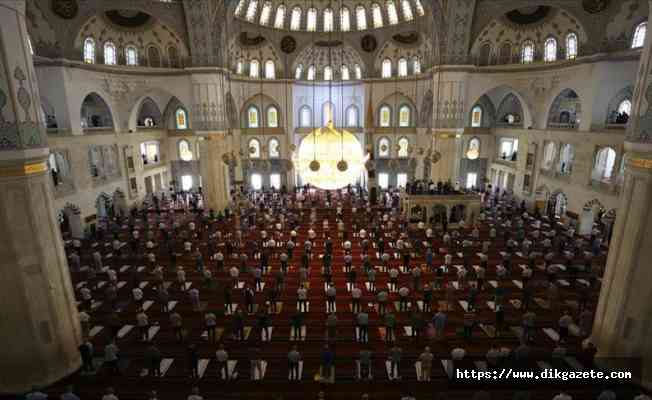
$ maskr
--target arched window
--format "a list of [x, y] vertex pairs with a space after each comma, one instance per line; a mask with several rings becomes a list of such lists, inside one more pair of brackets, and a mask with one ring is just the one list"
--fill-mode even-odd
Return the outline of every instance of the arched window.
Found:
[[561, 147], [558, 168], [558, 172], [563, 175], [568, 175], [572, 172], [572, 168], [574, 159], [574, 150], [572, 144], [565, 144]]
[[386, 5], [388, 17], [388, 21], [390, 25], [393, 25], [398, 24], [398, 14], [395, 2], [394, 0], [387, 0]]
[[471, 118], [471, 127], [481, 127], [482, 125], [482, 114], [483, 112], [482, 107], [478, 106], [476, 106], [472, 109]]
[[260, 158], [261, 156], [261, 149], [260, 142], [256, 139], [251, 139], [249, 142], [248, 148], [249, 158]]
[[566, 37], [566, 59], [570, 60], [576, 58], [578, 53], [578, 39], [576, 34], [574, 33], [569, 33]]
[[184, 130], [188, 128], [187, 117], [186, 112], [183, 108], [178, 108], [175, 112], [175, 125], [177, 130]]
[[83, 59], [85, 63], [87, 63], [91, 64], [95, 63], [95, 42], [92, 38], [88, 37], [89, 38], [86, 38], [84, 42], [83, 53]]
[[355, 127], [359, 126], [359, 115], [358, 110], [356, 106], [352, 105], [353, 106], [348, 107], [346, 113], [347, 117], [347, 127]]
[[409, 151], [409, 142], [407, 138], [403, 137], [399, 139], [398, 144], [398, 157], [400, 158], [404, 158], [408, 157]]
[[329, 102], [328, 102], [323, 105], [322, 110], [322, 126], [326, 126], [330, 123], [334, 122], [335, 120], [335, 109], [333, 104]]
[[191, 161], [193, 158], [193, 153], [191, 149], [190, 143], [185, 139], [181, 139], [178, 143], [178, 148], [179, 158], [183, 161]]
[[277, 29], [283, 29], [285, 22], [285, 14], [286, 10], [285, 6], [281, 4], [281, 5], [278, 6], [275, 17], [274, 26]]
[[172, 46], [171, 45], [168, 49], [168, 53], [169, 65], [171, 68], [178, 68], [179, 66], [179, 60], [178, 53], [176, 47]]
[[390, 140], [384, 137], [379, 140], [378, 145], [378, 156], [382, 158], [386, 158], [390, 156]]
[[392, 64], [391, 60], [387, 58], [383, 60], [382, 65], [382, 70], [381, 74], [382, 78], [390, 78], [392, 75]]
[[414, 16], [413, 15], [412, 7], [409, 0], [401, 0], [402, 7], [403, 17], [405, 21], [409, 21], [413, 20]]
[[300, 111], [300, 127], [310, 127], [312, 124], [312, 113], [311, 109], [307, 106], [303, 106]]
[[647, 27], [647, 21], [640, 23], [636, 28], [633, 36], [631, 48], [640, 48], [644, 46], [645, 42], [646, 33]]
[[316, 31], [317, 19], [317, 12], [316, 8], [309, 8], [307, 12], [307, 26], [306, 30], [311, 32]]
[[425, 14], [423, 6], [421, 2], [421, 0], [415, 0], [415, 4], [417, 12], [417, 13], [419, 16], [423, 16]]
[[346, 32], [350, 31], [351, 27], [350, 16], [350, 12], [348, 8], [343, 6], [340, 10], [340, 30]]
[[362, 72], [361, 68], [359, 64], [355, 64], [354, 66], [355, 74], [356, 79], [358, 80], [362, 79]]
[[250, 61], [250, 68], [249, 72], [251, 78], [258, 78], [260, 75], [260, 65], [258, 60], [254, 59]]
[[265, 64], [265, 78], [268, 79], [275, 79], [275, 65], [273, 61], [271, 60], [267, 60]]
[[297, 6], [292, 9], [292, 11], [290, 23], [290, 29], [295, 31], [300, 29], [301, 25], [301, 20], [302, 12], [301, 8]]
[[323, 72], [323, 79], [326, 81], [331, 81], [333, 78], [333, 74], [332, 67], [330, 66], [325, 66]]
[[480, 154], [480, 141], [479, 139], [474, 137], [469, 142], [468, 147], [466, 153], [466, 158], [471, 159], [469, 160], [474, 160], [478, 158]]
[[106, 42], [104, 45], [104, 63], [107, 65], [114, 65], [117, 63], [116, 56], [116, 49], [115, 45], [111, 42]]
[[616, 154], [615, 150], [609, 147], [604, 147], [597, 152], [595, 159], [593, 171], [592, 176], [593, 180], [598, 181], [608, 182], [612, 179], [613, 169], [615, 164]]
[[308, 80], [313, 80], [315, 79], [316, 69], [314, 65], [310, 65], [308, 68], [307, 77]]
[[398, 62], [398, 76], [399, 76], [403, 77], [408, 75], [408, 64], [406, 59], [404, 58], [400, 58]]
[[259, 22], [262, 25], [268, 25], [270, 20], [271, 12], [272, 5], [270, 1], [266, 1], [263, 5], [263, 7], [260, 15]]
[[523, 43], [521, 51], [521, 62], [525, 64], [534, 62], [534, 46], [533, 42], [529, 41], [527, 41]]
[[303, 72], [303, 66], [304, 65], [300, 64], [296, 67], [295, 75], [295, 79], [301, 79]]
[[512, 63], [512, 47], [511, 43], [504, 43], [500, 48], [499, 60], [500, 64], [508, 64]]
[[126, 51], [126, 64], [131, 66], [135, 66], [138, 65], [138, 52], [135, 46], [127, 46]]
[[241, 59], [237, 61], [236, 68], [236, 72], [237, 74], [241, 74], [243, 73], [244, 65], [243, 61]]
[[399, 127], [409, 127], [411, 122], [411, 110], [409, 106], [407, 105], [402, 105], [399, 109]]
[[380, 108], [379, 113], [379, 123], [381, 127], [390, 127], [391, 123], [391, 109], [388, 105], [384, 105]]
[[341, 80], [348, 80], [350, 79], [350, 75], [348, 66], [344, 65], [342, 65], [341, 70]]
[[624, 99], [619, 105], [617, 110], [619, 115], [620, 114], [626, 114], [628, 118], [631, 115], [632, 102], [628, 99]]
[[379, 4], [375, 3], [373, 3], [371, 7], [372, 15], [372, 20], [374, 28], [380, 28], [383, 26], [383, 22], [382, 11]]
[[258, 108], [254, 106], [250, 106], [247, 111], [247, 121], [248, 125], [246, 125], [250, 128], [259, 128], [260, 124], [259, 119], [259, 113]]
[[239, 0], [239, 1], [234, 12], [235, 15], [240, 16], [241, 16], [243, 11], [244, 11], [244, 7], [246, 0]]
[[546, 39], [545, 43], [544, 60], [546, 62], [553, 62], [557, 60], [557, 41], [556, 39], [551, 37], [551, 38]]
[[269, 158], [279, 158], [280, 156], [280, 145], [279, 141], [275, 138], [271, 138], [273, 139], [270, 139], [268, 144]]
[[246, 18], [247, 21], [252, 22], [253, 22], [254, 19], [257, 11], [258, 0], [250, 0], [249, 6], [248, 6], [245, 18]]
[[323, 12], [323, 30], [326, 32], [332, 32], [334, 28], [334, 19], [333, 10], [330, 8], [326, 8]]
[[357, 6], [356, 9], [356, 20], [357, 30], [361, 31], [362, 30], [366, 30], [367, 28], [367, 24], [366, 9], [362, 6]]
[[154, 47], [155, 46], [150, 46], [148, 49], [148, 56], [149, 66], [152, 67], [160, 67], [161, 65], [161, 61], [160, 54], [158, 48]]
[[267, 110], [267, 126], [270, 127], [275, 128], [279, 126], [279, 116], [278, 109], [274, 106], [269, 106]]
[[416, 74], [421, 74], [421, 65], [419, 57], [415, 56], [413, 59], [413, 73]]
[[554, 142], [548, 142], [544, 148], [544, 155], [542, 165], [543, 170], [551, 170], [553, 166], [556, 155], [557, 150], [556, 146]]

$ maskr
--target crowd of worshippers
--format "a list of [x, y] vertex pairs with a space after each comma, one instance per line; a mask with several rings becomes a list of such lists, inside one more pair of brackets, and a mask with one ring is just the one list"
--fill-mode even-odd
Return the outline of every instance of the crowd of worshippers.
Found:
[[[609, 389], [603, 389], [595, 399], [600, 400], [652, 400], [650, 396], [642, 392], [636, 395], [632, 398], [626, 398], [618, 397], [614, 391]], [[87, 400], [81, 398], [76, 394], [73, 386], [70, 384], [60, 396], [60, 400]], [[203, 396], [198, 386], [192, 386], [185, 400], [213, 400]], [[34, 390], [24, 396], [24, 400], [49, 400], [48, 394], [37, 390]], [[120, 400], [114, 387], [110, 386], [104, 389], [104, 393], [99, 400]], [[536, 397], [529, 391], [520, 390], [515, 392], [511, 398], [513, 400], [530, 400]], [[475, 391], [470, 400], [492, 400], [492, 394], [485, 390]], [[561, 391], [552, 398], [552, 400], [573, 400], [573, 397], [565, 391]], [[159, 396], [157, 390], [150, 390], [142, 397], [147, 400], [159, 400]], [[408, 389], [405, 393], [399, 396], [396, 400], [419, 400]], [[317, 393], [316, 400], [320, 400], [335, 399], [335, 397], [329, 397], [323, 390]], [[449, 400], [445, 392], [441, 392], [434, 397], [430, 396], [427, 399], [442, 400]], [[375, 396], [365, 393], [360, 396], [360, 400], [373, 400]], [[306, 395], [306, 399], [311, 398]], [[579, 400], [588, 400], [586, 399], [576, 399]]]
[[430, 181], [420, 180], [406, 183], [405, 191], [409, 194], [416, 195], [428, 194], [432, 195], [439, 194], [443, 194], [447, 195], [460, 193], [460, 187], [459, 182], [453, 185], [450, 180], [445, 182], [439, 181], [435, 184], [431, 179]]
[[609, 123], [614, 124], [627, 124], [629, 119], [629, 115], [628, 113], [624, 111], [620, 112], [616, 110], [615, 110], [611, 112], [609, 119]]
[[[478, 224], [468, 228], [436, 230], [420, 221], [415, 230], [397, 208], [383, 210], [373, 207], [363, 193], [328, 193], [325, 200], [333, 209], [336, 222], [334, 227], [328, 218], [319, 220], [317, 210], [322, 198], [313, 193], [300, 191], [294, 196], [270, 192], [241, 195], [230, 209], [215, 217], [226, 229], [218, 229], [210, 214], [201, 214], [182, 223], [171, 214], [155, 213], [152, 224], [146, 208], [129, 216], [123, 220], [118, 217], [111, 226], [113, 258], [109, 261], [97, 250], [90, 250], [74, 239], [69, 263], [73, 272], [81, 271], [81, 256], [91, 257], [92, 264], [86, 271], [86, 284], [79, 289], [81, 325], [86, 339], [80, 348], [85, 372], [93, 371], [94, 348], [90, 336], [93, 320], [93, 305], [100, 290], [111, 311], [104, 324], [111, 341], [103, 349], [104, 363], [111, 374], [120, 374], [120, 351], [116, 339], [125, 322], [133, 323], [145, 345], [145, 363], [151, 376], [159, 376], [163, 353], [149, 336], [150, 322], [141, 285], [144, 274], [135, 267], [130, 268], [127, 284], [137, 312], [135, 321], [122, 321], [118, 300], [118, 265], [123, 258], [132, 257], [142, 261], [156, 288], [156, 303], [162, 313], [168, 314], [169, 326], [179, 343], [187, 345], [189, 375], [197, 378], [200, 355], [196, 345], [185, 338], [184, 316], [168, 307], [171, 298], [188, 299], [194, 311], [201, 311], [200, 290], [212, 288], [222, 293], [225, 313], [229, 314], [232, 339], [245, 339], [245, 313], [255, 315], [256, 330], [264, 338], [271, 339], [272, 320], [279, 295], [284, 292], [289, 274], [296, 274], [299, 286], [292, 296], [299, 305], [291, 318], [292, 333], [300, 336], [310, 291], [321, 289], [308, 286], [315, 260], [320, 260], [328, 316], [324, 323], [326, 341], [321, 354], [321, 375], [329, 377], [335, 361], [334, 349], [327, 344], [338, 335], [337, 298], [343, 296], [333, 282], [333, 236], [338, 238], [344, 252], [344, 272], [351, 287], [349, 294], [361, 349], [355, 357], [360, 366], [358, 380], [373, 377], [372, 348], [367, 345], [370, 316], [357, 281], [363, 276], [386, 333], [383, 340], [388, 343], [387, 357], [390, 363], [390, 377], [399, 379], [404, 353], [397, 340], [397, 318], [389, 306], [391, 297], [399, 300], [399, 312], [409, 312], [411, 335], [416, 340], [425, 335], [429, 340], [443, 340], [449, 314], [458, 300], [464, 299], [467, 305], [462, 320], [462, 336], [469, 342], [480, 323], [477, 313], [479, 293], [491, 293], [496, 338], [507, 331], [504, 307], [508, 292], [504, 283], [519, 276], [522, 280], [521, 305], [522, 344], [510, 352], [492, 345], [486, 356], [489, 366], [497, 366], [509, 359], [525, 359], [532, 350], [537, 317], [532, 308], [535, 271], [547, 277], [547, 301], [552, 309], [561, 310], [557, 280], [560, 269], [552, 260], [564, 256], [572, 287], [578, 291], [579, 311], [575, 316], [565, 309], [557, 323], [559, 338], [551, 355], [564, 358], [570, 326], [577, 322], [583, 339], [589, 336], [592, 322], [590, 289], [598, 287], [592, 259], [601, 253], [599, 232], [592, 242], [576, 236], [572, 229], [562, 230], [544, 217], [538, 219], [519, 209], [514, 199], [489, 196], [479, 217], [480, 225], [492, 220], [487, 239], [481, 240]], [[499, 236], [505, 241], [505, 249], [496, 268], [496, 286], [489, 285], [485, 275], [489, 267], [487, 255]], [[177, 265], [177, 247], [194, 259], [196, 271], [203, 275], [203, 285], [187, 285], [187, 267]], [[302, 357], [300, 346], [292, 346], [287, 355], [289, 380], [298, 380]], [[225, 343], [219, 343], [215, 356], [220, 378], [231, 379], [228, 366], [229, 354]], [[421, 362], [421, 381], [430, 380], [434, 356], [426, 345], [421, 353], [413, 355]], [[217, 316], [215, 311], [205, 311], [203, 320], [208, 342], [216, 344]], [[261, 347], [254, 347], [250, 353], [252, 377], [260, 375]], [[372, 265], [377, 251], [382, 273], [388, 273], [388, 287], [376, 287], [378, 272]], [[243, 278], [243, 305], [233, 309], [233, 291]], [[264, 284], [264, 305], [254, 312], [255, 294]], [[199, 238], [208, 236], [209, 263], [198, 247]], [[345, 198], [351, 199], [351, 224], [344, 224]], [[513, 258], [518, 251], [528, 262], [520, 271], [514, 264]], [[467, 349], [458, 347], [451, 351], [451, 360], [462, 360]], [[361, 249], [360, 268], [355, 267], [352, 249], [355, 244]], [[164, 286], [166, 272], [176, 275], [176, 283], [169, 287]], [[591, 362], [595, 347], [586, 341], [586, 362]], [[435, 292], [445, 300], [445, 306], [433, 308]], [[123, 243], [118, 236], [124, 224], [129, 231], [127, 242]], [[158, 254], [167, 254], [169, 270], [158, 263]], [[393, 258], [391, 253], [398, 253], [404, 271], [390, 262]], [[480, 266], [471, 266], [471, 257], [481, 250]], [[107, 281], [103, 288], [98, 287], [98, 274], [106, 273]], [[462, 266], [453, 265], [453, 254], [462, 253]], [[324, 242], [322, 254], [314, 254], [317, 240]], [[431, 247], [432, 240], [440, 240], [446, 251]], [[280, 261], [278, 270], [270, 271], [271, 259]], [[307, 233], [306, 241], [298, 242], [299, 231]], [[580, 271], [588, 280], [588, 284], [579, 283]], [[414, 262], [415, 255], [426, 260], [423, 265]], [[443, 265], [435, 264], [435, 256], [443, 256]], [[406, 283], [399, 280], [401, 272], [409, 276]], [[226, 275], [226, 281], [216, 281], [216, 274]], [[428, 273], [434, 278], [426, 283], [422, 275]], [[421, 311], [409, 304], [423, 303]], [[580, 266], [575, 263], [580, 256], [584, 260]], [[450, 279], [449, 272], [454, 272], [455, 280]], [[298, 268], [290, 272], [291, 263]]]

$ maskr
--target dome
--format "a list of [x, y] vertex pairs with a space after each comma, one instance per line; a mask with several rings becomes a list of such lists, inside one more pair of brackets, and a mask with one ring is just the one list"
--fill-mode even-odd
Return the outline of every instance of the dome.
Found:
[[259, 25], [275, 29], [295, 31], [322, 32], [347, 31], [363, 31], [394, 26], [413, 21], [417, 17], [425, 16], [425, 12], [422, 0], [385, 0], [381, 1], [365, 0], [358, 1], [346, 0], [341, 0], [337, 2], [315, 2], [289, 3], [279, 0], [239, 0], [233, 11], [235, 18], [245, 22]]

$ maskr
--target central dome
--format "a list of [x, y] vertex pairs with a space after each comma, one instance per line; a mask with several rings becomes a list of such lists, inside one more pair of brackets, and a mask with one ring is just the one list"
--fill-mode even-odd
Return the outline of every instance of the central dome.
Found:
[[349, 0], [341, 0], [334, 4], [330, 2], [307, 2], [288, 6], [281, 0], [239, 0], [233, 12], [236, 18], [248, 22], [276, 29], [295, 31], [322, 32], [347, 31], [364, 31], [370, 29], [377, 29], [409, 22], [426, 14], [421, 0], [388, 0], [363, 4]]

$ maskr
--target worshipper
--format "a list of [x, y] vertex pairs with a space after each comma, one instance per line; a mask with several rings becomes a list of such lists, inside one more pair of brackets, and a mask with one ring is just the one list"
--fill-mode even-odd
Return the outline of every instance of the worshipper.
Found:
[[503, 305], [501, 304], [496, 303], [494, 308], [495, 324], [495, 337], [500, 337], [502, 330], [503, 332], [504, 326], [505, 317]]
[[301, 338], [301, 328], [303, 325], [304, 314], [300, 311], [296, 311], [291, 318], [292, 337], [293, 337], [298, 340]]
[[193, 310], [195, 311], [199, 311], [200, 307], [200, 305], [199, 290], [195, 287], [194, 287], [188, 291], [190, 302]]
[[408, 288], [404, 286], [399, 289], [399, 307], [401, 312], [406, 311], [408, 308], [409, 302], [409, 298], [408, 297], [410, 292], [409, 288]]
[[117, 396], [115, 394], [114, 388], [112, 387], [107, 387], [105, 391], [105, 393], [102, 397], [102, 400], [119, 400]]
[[158, 301], [160, 305], [162, 314], [163, 313], [165, 313], [169, 312], [169, 291], [162, 286], [157, 290]]
[[527, 342], [532, 340], [534, 335], [536, 315], [533, 311], [528, 311], [523, 314], [522, 319], [523, 336], [523, 340]]
[[215, 334], [217, 322], [217, 318], [214, 312], [207, 312], [204, 316], [204, 323], [208, 336], [208, 341], [211, 343], [215, 343], [216, 336]]
[[225, 348], [224, 344], [221, 342], [215, 356], [217, 364], [217, 369], [218, 379], [223, 379], [228, 380], [231, 378], [230, 374], [228, 370], [228, 363], [229, 355]]
[[144, 355], [146, 368], [149, 376], [159, 377], [161, 375], [160, 366], [161, 361], [162, 357], [160, 350], [156, 347], [154, 343], [151, 343], [145, 351]]
[[174, 312], [169, 315], [170, 325], [174, 332], [175, 337], [178, 343], [181, 343], [183, 340], [183, 321], [181, 316], [178, 312]]
[[85, 337], [84, 341], [82, 343], [79, 347], [79, 349], [82, 361], [82, 373], [91, 373], [94, 371], [93, 360], [94, 351], [94, 347], [89, 338]]
[[328, 344], [325, 344], [322, 351], [321, 356], [320, 372], [320, 376], [323, 380], [330, 381], [334, 379], [334, 367], [335, 355], [333, 351]]
[[362, 311], [357, 314], [356, 320], [357, 322], [357, 326], [359, 330], [358, 341], [364, 343], [368, 342], [368, 331], [369, 317], [368, 313]]
[[360, 312], [361, 308], [361, 304], [362, 291], [361, 289], [357, 287], [353, 287], [351, 290], [352, 303], [351, 307], [353, 313], [357, 313]]
[[141, 341], [146, 342], [149, 338], [148, 332], [149, 328], [149, 320], [147, 314], [141, 309], [136, 316], [136, 325], [140, 331]]
[[254, 346], [249, 350], [250, 366], [250, 375], [252, 379], [257, 375], [262, 378], [262, 367], [263, 369], [261, 351], [258, 346]]
[[257, 327], [260, 332], [263, 339], [268, 341], [271, 340], [271, 334], [270, 330], [271, 324], [271, 318], [269, 312], [261, 309], [257, 314], [256, 319]]
[[432, 362], [434, 357], [430, 350], [430, 346], [426, 346], [423, 352], [419, 355], [419, 360], [421, 363], [421, 381], [430, 381], [432, 366]]
[[298, 303], [298, 308], [300, 312], [307, 312], [307, 303], [308, 291], [306, 287], [302, 284], [299, 285], [301, 286], [297, 289]]
[[389, 351], [388, 355], [388, 359], [390, 362], [390, 370], [391, 374], [394, 379], [401, 379], [400, 372], [400, 365], [402, 357], [403, 352], [402, 348], [395, 344]]
[[328, 316], [326, 320], [327, 334], [327, 340], [335, 340], [337, 333], [337, 324], [338, 320], [336, 314], [333, 312], [328, 315]]
[[234, 312], [233, 308], [232, 297], [232, 285], [225, 283], [223, 289], [223, 299], [224, 297], [225, 310], [230, 313]]
[[359, 375], [356, 379], [371, 380], [372, 378], [372, 352], [369, 348], [364, 348], [360, 350], [358, 357], [359, 365]]
[[289, 380], [300, 380], [299, 371], [299, 361], [301, 360], [301, 356], [296, 345], [292, 347], [292, 350], [288, 353], [289, 371]]
[[573, 399], [572, 396], [571, 396], [563, 391], [561, 392], [555, 396], [554, 396], [552, 400], [571, 400]]
[[326, 291], [327, 303], [327, 312], [334, 312], [336, 307], [336, 292], [337, 292], [335, 287], [334, 284], [330, 283]]
[[379, 315], [381, 315], [385, 314], [387, 306], [387, 303], [389, 296], [386, 290], [382, 289], [377, 295], [376, 298], [378, 305], [378, 309]]
[[186, 288], [186, 274], [184, 270], [183, 266], [179, 266], [176, 271], [177, 277], [177, 281], [179, 285], [180, 289], [180, 291], [185, 292]]
[[254, 290], [249, 284], [245, 284], [244, 290], [244, 294], [245, 308], [249, 314], [253, 314], [254, 312], [255, 298], [255, 294]]
[[367, 279], [369, 283], [369, 291], [373, 293], [374, 292], [376, 291], [376, 277], [377, 271], [373, 268], [369, 268], [367, 271]]
[[447, 317], [447, 316], [440, 308], [437, 313], [433, 316], [432, 321], [433, 324], [435, 329], [437, 339], [441, 339], [444, 337], [444, 333]]
[[569, 330], [570, 326], [574, 323], [572, 318], [569, 313], [568, 310], [564, 310], [563, 314], [558, 323], [560, 340], [567, 340], [569, 335]]
[[464, 336], [467, 340], [471, 338], [472, 336], [472, 330], [475, 324], [475, 320], [476, 316], [475, 312], [474, 312], [469, 309], [469, 311], [464, 313], [463, 320], [463, 332]]
[[120, 375], [118, 363], [119, 359], [119, 349], [117, 345], [113, 341], [104, 346], [104, 362], [107, 366], [109, 371], [113, 376]]
[[199, 387], [195, 386], [191, 388], [191, 393], [187, 398], [187, 400], [204, 400], [203, 396], [200, 395]]

